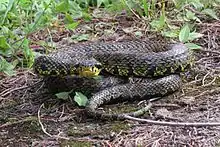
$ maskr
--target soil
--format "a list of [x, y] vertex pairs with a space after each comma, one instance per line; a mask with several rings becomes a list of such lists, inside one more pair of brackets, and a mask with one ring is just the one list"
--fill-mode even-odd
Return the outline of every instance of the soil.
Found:
[[[8, 77], [2, 76], [0, 83], [0, 138], [1, 146], [77, 146], [109, 146], [153, 146], [157, 147], [162, 146], [220, 146], [220, 126], [189, 127], [176, 125], [172, 126], [149, 124], [131, 120], [119, 121], [103, 121], [90, 118], [86, 115], [83, 108], [75, 105], [73, 101], [57, 99], [54, 94], [50, 93], [45, 87], [40, 77], [34, 74], [32, 69], [17, 69], [17, 76]], [[183, 88], [176, 93], [153, 102], [153, 105], [148, 114], [144, 115], [142, 118], [160, 121], [175, 122], [206, 122], [207, 124], [213, 122], [220, 122], [220, 37], [220, 21], [213, 21], [200, 24], [196, 24], [197, 32], [204, 33], [203, 37], [194, 42], [204, 47], [200, 50], [195, 50], [194, 52], [196, 59], [195, 66], [183, 75]], [[117, 41], [137, 39], [168, 40], [153, 31], [146, 31], [146, 23], [134, 17], [129, 17], [124, 15], [120, 15], [116, 17], [102, 17], [94, 19], [89, 22], [82, 22], [80, 26], [73, 32], [60, 29], [55, 31], [51, 34], [54, 42], [63, 43], [70, 43], [68, 36], [84, 34], [88, 35], [85, 40], [92, 42], [95, 41]], [[138, 102], [130, 103], [123, 103], [103, 106], [103, 108], [109, 111], [116, 111], [133, 110], [134, 108], [144, 106]], [[45, 29], [31, 35], [30, 38], [36, 41], [48, 39], [48, 33]], [[33, 50], [46, 52], [44, 48], [32, 44]], [[78, 37], [73, 43], [76, 43], [84, 39]]]

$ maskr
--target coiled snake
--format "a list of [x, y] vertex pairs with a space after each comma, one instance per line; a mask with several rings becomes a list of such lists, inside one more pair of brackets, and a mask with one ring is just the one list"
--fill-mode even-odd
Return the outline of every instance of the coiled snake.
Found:
[[[163, 44], [159, 42], [143, 41], [126, 41], [128, 42], [106, 43], [98, 43], [83, 45], [63, 46], [61, 51], [38, 57], [35, 61], [34, 66], [35, 72], [48, 78], [49, 84], [54, 85], [58, 85], [62, 87], [72, 88], [76, 90], [89, 88], [93, 94], [87, 106], [86, 107], [89, 113], [95, 116], [104, 116], [116, 119], [120, 115], [112, 115], [102, 114], [95, 110], [101, 105], [110, 102], [113, 100], [128, 100], [145, 99], [160, 96], [164, 96], [178, 90], [181, 86], [181, 79], [177, 73], [185, 70], [192, 62], [192, 54], [185, 45], [180, 43], [176, 44]], [[98, 75], [101, 69], [100, 75], [104, 75], [101, 79], [97, 80], [90, 78], [86, 78], [81, 76], [87, 76], [87, 74], [83, 75], [85, 69], [91, 69], [91, 73], [96, 73], [92, 76]], [[75, 75], [71, 79], [69, 75]], [[90, 68], [81, 68], [83, 67], [92, 67]], [[61, 84], [52, 84], [56, 82]]]

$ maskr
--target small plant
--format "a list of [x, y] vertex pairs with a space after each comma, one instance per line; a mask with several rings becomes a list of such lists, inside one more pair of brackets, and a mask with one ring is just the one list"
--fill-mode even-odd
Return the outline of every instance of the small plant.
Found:
[[[88, 99], [83, 93], [79, 92], [75, 92], [74, 97], [74, 103], [75, 101], [78, 105], [79, 106], [83, 106], [85, 107], [88, 102]], [[70, 99], [68, 100], [72, 101], [71, 96], [73, 95], [73, 91], [72, 90], [68, 92], [62, 92], [55, 94], [58, 99], [66, 100]]]
[[[10, 65], [12, 71], [16, 65], [11, 65], [17, 60], [19, 66], [31, 68], [33, 64], [35, 55], [34, 50], [29, 47], [33, 43], [29, 36], [33, 33], [43, 28], [50, 28], [53, 24], [53, 22], [59, 22], [64, 21], [66, 29], [73, 30], [79, 25], [80, 21], [74, 21], [74, 19], [83, 18], [86, 20], [90, 20], [92, 18], [88, 12], [89, 5], [87, 0], [79, 0], [75, 1], [69, 0], [60, 0], [56, 1], [50, 0], [1, 0], [0, 3], [0, 52], [1, 60], [1, 64], [5, 64]], [[65, 16], [64, 20], [60, 20], [57, 16], [61, 15], [59, 14], [64, 14]], [[8, 73], [8, 70], [2, 67], [1, 72], [3, 69], [3, 73]], [[3, 59], [7, 57], [7, 61]], [[14, 75], [12, 74], [6, 74], [9, 75]]]
[[179, 33], [179, 41], [186, 44], [189, 49], [199, 49], [202, 47], [194, 43], [189, 43], [192, 42], [194, 40], [199, 38], [203, 36], [203, 34], [195, 32], [196, 31], [191, 32], [190, 29], [189, 25], [187, 24], [183, 26]]
[[[34, 54], [32, 50], [31, 50], [29, 46], [31, 41], [28, 39], [28, 35], [35, 31], [36, 29], [37, 28], [43, 26], [42, 24], [44, 24], [49, 14], [48, 12], [46, 15], [46, 9], [47, 11], [50, 4], [49, 0], [48, 3], [44, 2], [25, 0], [20, 1], [16, 0], [5, 0], [0, 2], [0, 12], [1, 17], [0, 22], [1, 23], [0, 30], [1, 30], [0, 37], [1, 42], [0, 49], [0, 54], [2, 57], [3, 64], [6, 63], [4, 58], [7, 58], [9, 62], [7, 63], [9, 67], [14, 67], [9, 69], [13, 70], [16, 65], [12, 64], [16, 61], [17, 62], [19, 63], [17, 65], [22, 65], [22, 67], [31, 67], [33, 63], [34, 59]], [[5, 68], [1, 69], [4, 73], [8, 73], [6, 69]], [[6, 74], [9, 75], [14, 75], [12, 74]]]
[[16, 74], [14, 70], [15, 67], [17, 63], [16, 62], [15, 60], [13, 63], [11, 63], [7, 62], [2, 56], [0, 59], [0, 72], [4, 73], [9, 76], [15, 75]]
[[[192, 27], [190, 30], [190, 26], [193, 26], [196, 22], [198, 23], [202, 23], [203, 19], [209, 17], [213, 19], [219, 20], [219, 19], [214, 10], [214, 7], [220, 4], [220, 1], [216, 0], [217, 1], [213, 0], [212, 3], [206, 3], [205, 1], [199, 0], [189, 0], [191, 1], [183, 0], [179, 1], [173, 0], [174, 6], [174, 12], [178, 12], [174, 15], [173, 13], [172, 19], [176, 20], [180, 22], [180, 25], [173, 25], [170, 17], [166, 16], [165, 7], [162, 2], [162, 5], [161, 14], [159, 19], [153, 19], [150, 24], [153, 30], [160, 31], [163, 36], [175, 39], [179, 38], [178, 39], [179, 41], [184, 43], [191, 49], [197, 49], [201, 48], [200, 46], [196, 44], [191, 42], [203, 36], [203, 34], [201, 34], [195, 31], [195, 30], [191, 32]], [[182, 27], [180, 26], [182, 23]]]

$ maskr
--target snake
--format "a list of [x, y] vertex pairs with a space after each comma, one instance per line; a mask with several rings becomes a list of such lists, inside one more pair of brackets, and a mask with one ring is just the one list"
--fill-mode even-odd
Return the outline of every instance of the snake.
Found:
[[[44, 77], [47, 77], [48, 85], [59, 85], [59, 87], [70, 87], [76, 90], [90, 89], [92, 93], [92, 96], [86, 107], [87, 112], [94, 117], [107, 117], [113, 119], [121, 118], [119, 117], [123, 115], [113, 115], [103, 114], [96, 110], [97, 108], [104, 104], [116, 101], [148, 99], [154, 97], [162, 97], [176, 91], [181, 88], [182, 82], [179, 73], [183, 71], [192, 65], [193, 59], [191, 51], [182, 43], [169, 44], [149, 40], [145, 41], [137, 41], [111, 42], [103, 42], [84, 44], [78, 44], [66, 46], [60, 46], [58, 51], [45, 55], [40, 56], [35, 59], [34, 65], [34, 69], [36, 73]], [[101, 75], [99, 80], [90, 77]], [[52, 84], [56, 81], [58, 84]]]

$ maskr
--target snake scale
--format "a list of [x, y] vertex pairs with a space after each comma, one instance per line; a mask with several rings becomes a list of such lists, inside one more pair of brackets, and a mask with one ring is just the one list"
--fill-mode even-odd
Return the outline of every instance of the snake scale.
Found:
[[[178, 74], [179, 73], [191, 65], [192, 61], [192, 54], [185, 45], [180, 43], [174, 44], [163, 44], [159, 42], [149, 41], [131, 41], [111, 43], [96, 43], [80, 45], [61, 46], [62, 50], [36, 58], [34, 65], [35, 72], [47, 78], [47, 85], [51, 85], [48, 87], [55, 87], [55, 89], [70, 88], [74, 90], [78, 90], [89, 89], [93, 94], [86, 108], [90, 115], [98, 117], [102, 117], [102, 116], [110, 118], [117, 119], [120, 115], [111, 114], [113, 115], [103, 114], [96, 110], [101, 105], [114, 101], [118, 101], [144, 99], [161, 96], [161, 97], [169, 94], [179, 89], [182, 82]], [[93, 78], [79, 77], [79, 66], [97, 66], [102, 69], [100, 74], [102, 78], [98, 80]]]

